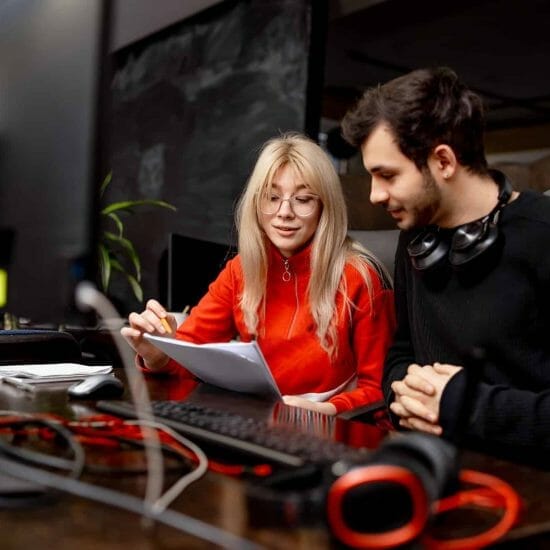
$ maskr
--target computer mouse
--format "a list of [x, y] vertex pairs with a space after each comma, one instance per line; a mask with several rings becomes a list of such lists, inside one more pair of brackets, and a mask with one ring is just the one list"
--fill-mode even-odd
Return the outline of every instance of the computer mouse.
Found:
[[116, 398], [122, 396], [124, 389], [124, 384], [117, 378], [110, 374], [96, 374], [88, 377], [72, 385], [68, 389], [68, 393], [70, 397], [74, 398], [95, 400], [100, 399]]

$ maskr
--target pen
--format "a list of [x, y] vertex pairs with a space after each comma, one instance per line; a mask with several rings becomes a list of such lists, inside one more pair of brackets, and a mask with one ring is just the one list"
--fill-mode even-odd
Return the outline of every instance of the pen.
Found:
[[162, 324], [168, 334], [172, 334], [172, 330], [166, 318], [162, 318], [161, 321]]

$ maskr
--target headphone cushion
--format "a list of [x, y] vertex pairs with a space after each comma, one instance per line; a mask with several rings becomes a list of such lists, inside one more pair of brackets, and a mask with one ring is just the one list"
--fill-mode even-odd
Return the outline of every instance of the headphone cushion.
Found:
[[415, 269], [422, 271], [426, 270], [437, 264], [448, 254], [449, 248], [449, 243], [441, 239], [434, 228], [428, 228], [416, 236], [407, 246], [407, 251], [410, 258]]
[[428, 434], [414, 432], [412, 433], [402, 434], [390, 439], [378, 450], [373, 458], [373, 462], [377, 463], [381, 461], [408, 468], [419, 477], [426, 491], [430, 501], [437, 500], [454, 488], [458, 481], [457, 449], [443, 438]]
[[458, 466], [456, 462], [456, 449], [450, 443], [433, 435], [411, 432], [386, 439], [379, 449], [371, 455], [366, 463], [356, 464], [337, 463], [337, 470], [348, 468], [333, 484], [328, 492], [327, 509], [329, 523], [336, 536], [347, 544], [363, 547], [379, 547], [383, 540], [403, 543], [417, 537], [429, 519], [430, 504], [448, 492], [452, 485], [458, 487]]

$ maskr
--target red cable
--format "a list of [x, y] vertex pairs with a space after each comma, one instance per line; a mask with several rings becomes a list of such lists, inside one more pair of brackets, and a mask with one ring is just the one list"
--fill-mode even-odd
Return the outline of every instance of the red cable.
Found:
[[[33, 415], [34, 418], [43, 418], [60, 423], [72, 431], [80, 442], [85, 445], [112, 448], [120, 447], [120, 441], [143, 441], [143, 433], [140, 424], [129, 424], [123, 419], [104, 414], [91, 416], [78, 420], [69, 421], [59, 416], [47, 413]], [[48, 428], [33, 428], [25, 427], [19, 430], [13, 425], [24, 424], [32, 420], [29, 416], [12, 416], [0, 417], [0, 433], [25, 436], [35, 433], [45, 440], [49, 440], [55, 437], [54, 432]], [[272, 473], [272, 466], [268, 464], [260, 464], [251, 466], [235, 464], [226, 464], [208, 459], [208, 467], [211, 471], [231, 476], [238, 476], [248, 473], [258, 477], [265, 477]], [[165, 445], [184, 457], [194, 462], [198, 462], [197, 455], [165, 432], [159, 429], [158, 436], [160, 441]]]
[[[141, 427], [137, 424], [128, 425], [124, 420], [106, 415], [97, 415], [86, 418], [81, 422], [72, 422], [68, 425], [75, 433], [92, 438], [97, 436], [98, 432], [103, 436], [123, 439], [140, 440], [144, 439]], [[272, 473], [272, 467], [268, 464], [262, 464], [250, 466], [235, 464], [227, 464], [208, 459], [208, 467], [211, 471], [231, 476], [237, 476], [249, 473], [259, 477], [264, 477]], [[195, 454], [175, 440], [166, 432], [160, 431], [158, 434], [160, 441], [192, 461], [197, 462], [198, 460]], [[92, 439], [88, 439], [88, 443], [92, 443]], [[98, 442], [102, 439], [98, 438]]]
[[473, 505], [484, 508], [503, 510], [502, 516], [496, 525], [484, 532], [471, 536], [447, 540], [437, 539], [428, 534], [423, 537], [422, 541], [428, 550], [473, 550], [485, 547], [502, 537], [511, 529], [518, 519], [521, 508], [521, 500], [518, 494], [509, 484], [498, 478], [489, 474], [467, 469], [461, 470], [459, 478], [461, 482], [479, 485], [480, 488], [465, 490], [440, 500], [434, 504], [434, 514], [446, 512], [467, 505]]
[[[460, 471], [459, 478], [462, 483], [477, 485], [478, 487], [463, 490], [435, 502], [432, 508], [432, 515], [436, 515], [471, 505], [492, 510], [502, 510], [502, 516], [494, 526], [479, 534], [455, 539], [438, 539], [427, 533], [421, 539], [427, 550], [476, 550], [487, 546], [505, 535], [517, 521], [521, 508], [521, 500], [518, 494], [509, 484], [498, 478], [489, 474], [467, 469]], [[143, 440], [143, 434], [139, 425], [129, 425], [122, 419], [105, 415], [100, 415], [79, 421], [67, 421], [56, 416], [45, 414], [38, 416], [53, 419], [65, 425], [82, 438], [84, 443], [112, 446], [114, 440], [119, 439]], [[252, 467], [219, 463], [209, 460], [209, 469], [228, 475], [240, 475], [246, 472], [259, 476], [265, 476], [271, 474], [271, 466], [266, 464]], [[196, 461], [197, 457], [191, 451], [161, 430], [159, 437], [162, 442], [188, 458]], [[369, 548], [388, 548], [395, 544], [394, 533], [387, 533], [382, 537], [369, 540]], [[11, 417], [0, 418], [0, 431], [6, 432], [11, 423], [11, 433], [18, 432], [12, 425], [29, 422], [29, 417]], [[46, 440], [49, 436], [48, 429], [41, 428], [36, 431]], [[355, 541], [358, 548], [362, 548], [363, 539]], [[21, 435], [31, 432], [26, 428]]]

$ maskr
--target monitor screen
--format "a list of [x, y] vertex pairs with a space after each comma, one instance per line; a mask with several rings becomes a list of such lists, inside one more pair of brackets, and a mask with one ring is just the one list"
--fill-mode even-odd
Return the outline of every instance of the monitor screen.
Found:
[[8, 0], [0, 3], [0, 227], [3, 237], [2, 247], [11, 247], [11, 253], [1, 260], [6, 274], [4, 310], [18, 317], [29, 318], [32, 322], [61, 323], [79, 315], [73, 304], [75, 282], [96, 279], [95, 240], [97, 221], [96, 197], [101, 177], [99, 166], [99, 117], [108, 40], [107, 3], [99, 0]]
[[166, 305], [170, 311], [181, 312], [188, 306], [193, 307], [207, 291], [210, 284], [217, 276], [227, 261], [236, 254], [235, 248], [230, 245], [207, 241], [173, 233], [169, 235], [168, 254], [167, 287]]

